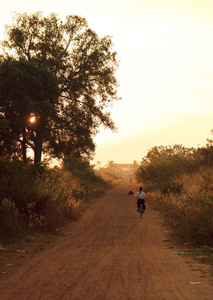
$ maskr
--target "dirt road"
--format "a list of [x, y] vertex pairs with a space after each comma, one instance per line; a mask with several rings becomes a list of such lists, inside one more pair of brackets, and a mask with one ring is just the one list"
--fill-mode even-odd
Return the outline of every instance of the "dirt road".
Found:
[[[123, 300], [132, 299], [138, 300], [163, 299], [173, 300], [177, 299], [200, 300], [213, 299], [213, 284], [212, 279], [206, 272], [206, 267], [197, 263], [185, 256], [176, 255], [180, 251], [176, 247], [172, 248], [169, 242], [164, 242], [168, 238], [158, 212], [152, 210], [147, 200], [147, 210], [142, 220], [136, 211], [135, 197], [126, 195], [130, 187], [126, 186], [123, 190], [118, 187], [108, 192], [106, 196], [86, 212], [80, 220], [65, 229], [64, 237], [44, 251], [24, 259], [24, 263], [13, 267], [9, 274], [0, 275], [0, 299], [23, 300], [27, 299], [38, 300], [54, 299], [81, 300], [85, 299], [104, 300], [119, 299]], [[200, 284], [190, 284], [198, 281]]]

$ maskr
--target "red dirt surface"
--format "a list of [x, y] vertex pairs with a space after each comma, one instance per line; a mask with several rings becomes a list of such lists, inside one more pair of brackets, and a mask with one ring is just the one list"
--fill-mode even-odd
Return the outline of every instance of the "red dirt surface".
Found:
[[204, 300], [213, 299], [213, 289], [212, 278], [208, 272], [208, 266], [193, 261], [190, 257], [178, 255], [179, 249], [167, 241], [167, 234], [159, 213], [153, 209], [147, 198], [147, 209], [141, 220], [136, 210], [136, 200], [134, 196], [128, 196], [129, 186], [125, 187], [117, 187], [107, 192], [105, 196], [84, 213], [82, 218], [64, 229], [62, 237], [42, 252], [27, 256], [22, 262], [16, 263], [0, 275], [0, 299], [26, 300], [44, 300], [48, 299], [79, 300], [87, 299], [102, 300], [120, 299], [125, 300], [168, 300], [182, 299], [187, 300]]

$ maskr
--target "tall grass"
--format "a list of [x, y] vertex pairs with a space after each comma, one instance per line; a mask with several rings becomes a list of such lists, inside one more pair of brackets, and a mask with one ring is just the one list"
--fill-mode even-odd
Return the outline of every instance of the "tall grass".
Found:
[[78, 176], [73, 176], [71, 172], [67, 170], [58, 168], [52, 169], [40, 164], [25, 164], [21, 162], [11, 162], [0, 159], [0, 243], [5, 241], [23, 236], [25, 234], [35, 232], [49, 232], [54, 233], [67, 219], [76, 219], [79, 215], [79, 210], [84, 202], [96, 197], [104, 190], [106, 183], [105, 181], [92, 173], [92, 176], [86, 176], [87, 180], [83, 179]]
[[173, 231], [182, 241], [189, 242], [195, 245], [206, 245], [213, 246], [213, 172], [212, 168], [207, 170], [200, 171], [195, 174], [185, 175], [179, 180], [179, 185], [181, 181], [182, 188], [181, 193], [177, 194], [169, 193], [166, 196], [159, 192], [155, 194], [159, 200], [160, 206], [164, 209], [166, 216], [173, 228]]

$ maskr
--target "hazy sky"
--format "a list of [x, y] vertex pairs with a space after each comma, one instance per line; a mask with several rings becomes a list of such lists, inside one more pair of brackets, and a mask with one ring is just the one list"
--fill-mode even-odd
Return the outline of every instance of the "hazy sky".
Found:
[[120, 83], [119, 94], [123, 99], [115, 103], [111, 110], [111, 115], [118, 128], [117, 133], [102, 129], [95, 139], [97, 146], [94, 162], [101, 161], [102, 167], [110, 160], [120, 163], [130, 163], [134, 160], [140, 161], [152, 146], [182, 144], [188, 147], [198, 147], [206, 144], [206, 138], [212, 138], [211, 129], [213, 129], [213, 10], [213, 0], [124, 0], [42, 0], [32, 1], [0, 0], [0, 36], [3, 40], [4, 24], [12, 24], [12, 12], [35, 12], [39, 10], [46, 15], [52, 12], [57, 13], [62, 18], [69, 14], [77, 14], [86, 18], [91, 28], [97, 32], [100, 36], [107, 35], [111, 36], [120, 61], [120, 66], [117, 72], [117, 76]]

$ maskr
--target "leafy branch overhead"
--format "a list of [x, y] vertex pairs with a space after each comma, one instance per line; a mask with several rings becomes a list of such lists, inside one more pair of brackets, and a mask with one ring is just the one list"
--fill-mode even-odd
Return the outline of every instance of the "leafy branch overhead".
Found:
[[[88, 157], [95, 149], [93, 138], [101, 124], [105, 127], [115, 131], [115, 125], [109, 114], [108, 108], [114, 101], [118, 100], [117, 89], [118, 83], [115, 75], [118, 65], [111, 38], [108, 36], [101, 38], [92, 30], [88, 26], [87, 22], [84, 18], [77, 16], [67, 16], [64, 22], [59, 19], [57, 15], [52, 14], [45, 18], [41, 12], [38, 12], [30, 15], [25, 14], [15, 14], [12, 26], [6, 26], [6, 38], [2, 44], [4, 51], [3, 56], [4, 60], [22, 60], [30, 62], [36, 66], [45, 69], [57, 78], [60, 95], [54, 106], [54, 118], [50, 118], [48, 122], [49, 130], [43, 131], [42, 140], [42, 151], [54, 157], [59, 157], [64, 158], [72, 154], [86, 154]], [[41, 118], [41, 115], [36, 116]]]

